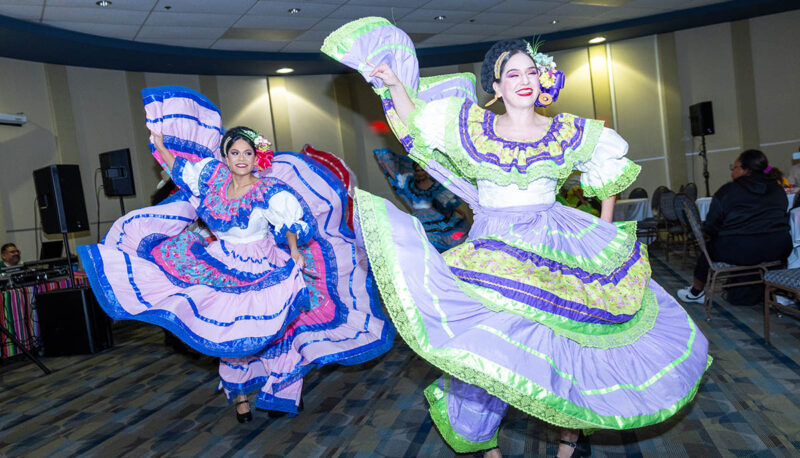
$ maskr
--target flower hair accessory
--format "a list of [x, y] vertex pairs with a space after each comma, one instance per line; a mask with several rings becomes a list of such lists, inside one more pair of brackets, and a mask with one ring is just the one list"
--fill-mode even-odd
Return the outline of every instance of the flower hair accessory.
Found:
[[234, 136], [231, 136], [225, 146], [224, 150], [227, 151], [228, 145], [236, 134], [246, 138], [252, 142], [255, 147], [256, 159], [256, 166], [262, 170], [265, 170], [271, 167], [274, 154], [270, 148], [271, 144], [267, 139], [254, 130], [244, 127], [237, 127], [232, 130], [236, 132]]
[[271, 167], [274, 154], [272, 150], [270, 149], [271, 143], [265, 138], [260, 135], [258, 135], [253, 141], [256, 147], [256, 164], [260, 169], [265, 170]]

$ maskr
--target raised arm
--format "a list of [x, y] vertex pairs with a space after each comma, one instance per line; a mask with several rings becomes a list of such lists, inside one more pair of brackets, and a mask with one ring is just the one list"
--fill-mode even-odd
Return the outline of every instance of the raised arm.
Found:
[[151, 132], [153, 143], [160, 155], [168, 169], [172, 170], [175, 159], [174, 155], [166, 148], [163, 142], [163, 135]]
[[[388, 65], [384, 63], [374, 67], [369, 76], [379, 78], [388, 87], [395, 109], [401, 120], [405, 123], [408, 115], [413, 111], [414, 105], [404, 86], [394, 72]], [[370, 65], [373, 65], [368, 61], [366, 62]]]

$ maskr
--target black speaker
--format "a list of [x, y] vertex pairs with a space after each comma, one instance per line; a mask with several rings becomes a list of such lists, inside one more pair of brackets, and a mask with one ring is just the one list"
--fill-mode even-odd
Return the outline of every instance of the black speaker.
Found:
[[55, 356], [94, 353], [113, 346], [113, 342], [110, 319], [100, 307], [91, 289], [87, 288], [71, 288], [40, 293], [35, 295], [35, 305], [39, 322], [44, 356]]
[[690, 106], [689, 109], [690, 113], [691, 129], [692, 136], [710, 135], [714, 134], [714, 126], [712, 105], [712, 101], [705, 101]]
[[105, 195], [110, 197], [119, 196], [131, 196], [135, 195], [135, 190], [129, 149], [121, 149], [100, 154], [99, 156], [103, 182], [103, 186]]
[[89, 230], [89, 225], [81, 179], [78, 165], [70, 165], [58, 164], [35, 170], [33, 174], [39, 210], [42, 222], [43, 231], [48, 234], [76, 232]]

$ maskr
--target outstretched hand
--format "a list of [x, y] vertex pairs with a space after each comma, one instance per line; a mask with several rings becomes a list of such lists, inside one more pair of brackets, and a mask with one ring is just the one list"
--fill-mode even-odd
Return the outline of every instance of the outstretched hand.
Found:
[[389, 65], [385, 63], [378, 65], [377, 66], [368, 60], [365, 60], [366, 64], [374, 68], [369, 75], [371, 77], [376, 77], [380, 79], [387, 87], [397, 86], [402, 84], [399, 79]]

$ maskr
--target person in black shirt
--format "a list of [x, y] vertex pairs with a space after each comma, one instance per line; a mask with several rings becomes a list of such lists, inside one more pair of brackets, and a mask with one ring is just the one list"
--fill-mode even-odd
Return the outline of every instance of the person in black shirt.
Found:
[[[710, 238], [708, 245], [709, 254], [713, 262], [724, 262], [736, 265], [754, 265], [764, 262], [780, 260], [785, 261], [792, 249], [788, 211], [788, 202], [786, 193], [779, 183], [782, 176], [779, 170], [770, 166], [763, 152], [756, 150], [747, 150], [740, 155], [731, 167], [732, 182], [723, 185], [714, 195], [703, 228]], [[699, 256], [694, 272], [693, 284], [676, 292], [678, 297], [685, 302], [705, 302], [704, 288], [709, 268], [708, 262], [704, 256]]]

